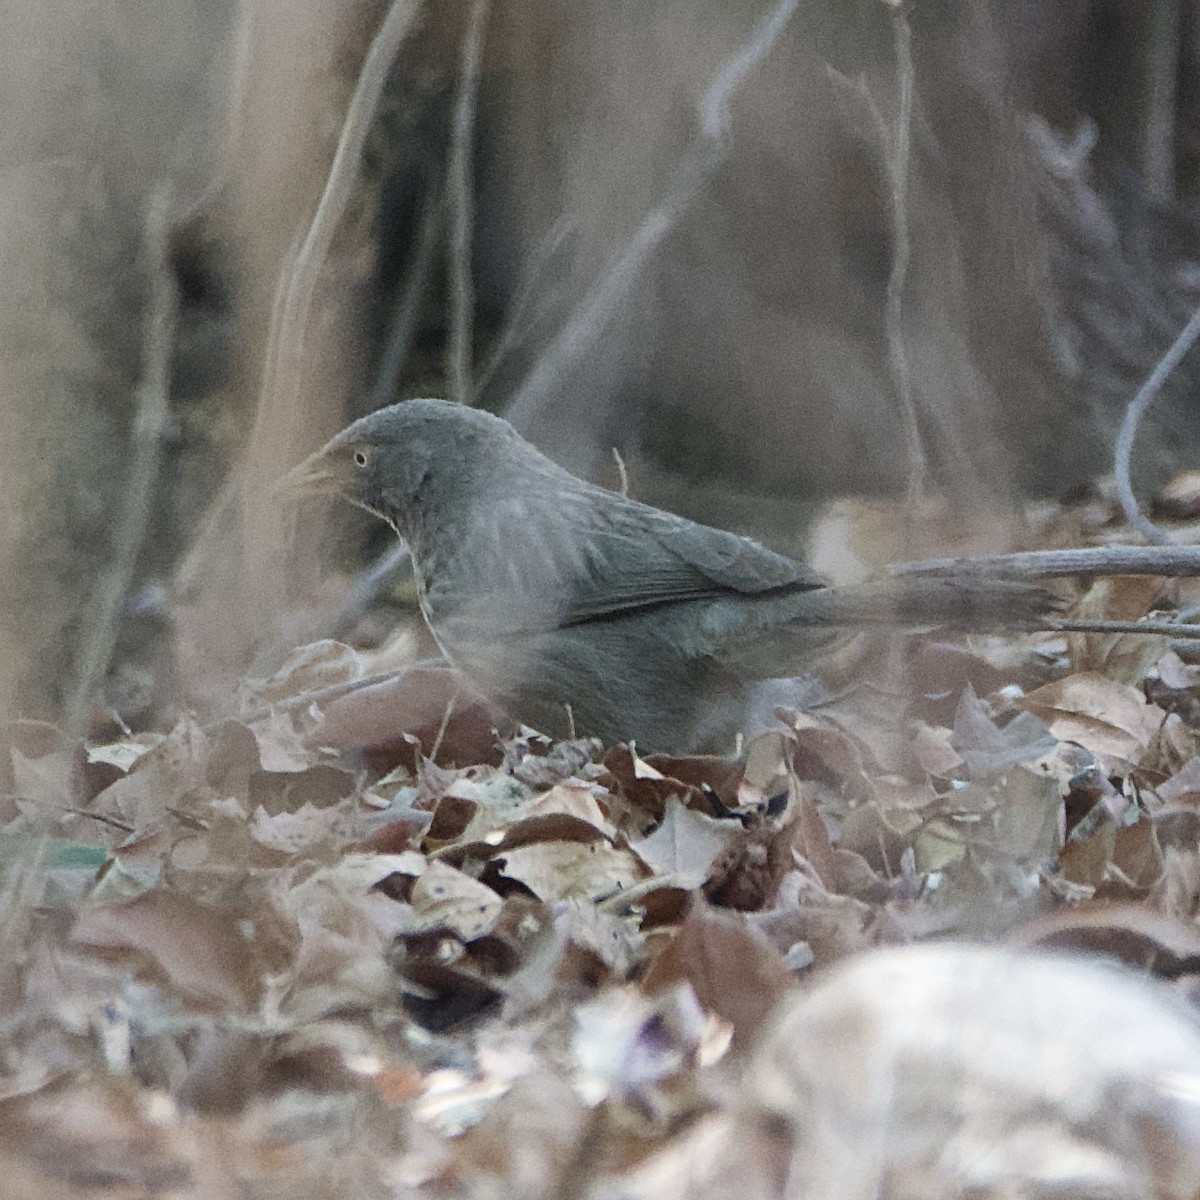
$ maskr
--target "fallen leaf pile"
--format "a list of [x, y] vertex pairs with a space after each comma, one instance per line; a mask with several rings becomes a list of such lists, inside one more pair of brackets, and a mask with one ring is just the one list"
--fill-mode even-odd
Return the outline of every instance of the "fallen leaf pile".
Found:
[[[1067, 1195], [1200, 1196], [1200, 1034], [1187, 1008], [1200, 968], [1200, 670], [1158, 637], [1034, 634], [1013, 639], [874, 641], [851, 688], [810, 712], [779, 711], [779, 725], [730, 759], [641, 757], [635, 747], [549, 742], [528, 729], [497, 740], [487, 708], [460, 701], [438, 671], [375, 676], [355, 650], [329, 642], [305, 649], [276, 679], [247, 685], [241, 718], [80, 745], [41, 723], [13, 727], [0, 849], [3, 863], [0, 1153], [10, 1196], [333, 1197], [763, 1197], [990, 1194], [1007, 1178], [1057, 1179]], [[1129, 619], [1188, 602], [1183, 585], [1142, 579], [1097, 583], [1076, 605], [1086, 615]], [[1047, 945], [1125, 961], [1157, 984], [1032, 951]]]

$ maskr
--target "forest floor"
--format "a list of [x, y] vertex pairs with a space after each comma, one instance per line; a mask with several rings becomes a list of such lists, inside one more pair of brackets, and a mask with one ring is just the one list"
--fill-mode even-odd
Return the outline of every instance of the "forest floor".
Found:
[[[848, 686], [812, 712], [792, 712], [735, 758], [671, 758], [581, 741], [553, 745], [528, 731], [498, 743], [471, 709], [441, 721], [432, 754], [399, 733], [380, 740], [369, 691], [337, 719], [309, 695], [365, 672], [359, 652], [331, 642], [305, 648], [276, 678], [243, 683], [240, 717], [92, 744], [32, 723], [14, 733], [2, 874], [0, 1188], [7, 1197], [688, 1197], [806, 1195], [790, 1156], [803, 1133], [763, 1117], [796, 1115], [812, 1097], [762, 1096], [763, 1073], [800, 1076], [807, 1061], [871, 1063], [895, 1030], [848, 1021], [780, 1039], [779, 1020], [835, 986], [842, 964], [893, 945], [987, 943], [1019, 977], [1034, 947], [1064, 947], [1131, 964], [1158, 989], [1195, 997], [1200, 959], [1200, 666], [1164, 636], [1033, 633], [961, 639], [877, 637], [857, 645]], [[1063, 593], [1078, 614], [1124, 621], [1185, 610], [1200, 600], [1200, 581], [1127, 576]], [[1066, 989], [1052, 1024], [997, 1053], [1042, 1057], [1071, 1028], [1092, 1027], [1086, 1054], [1098, 1060], [1133, 1034]], [[1106, 501], [1041, 513], [1038, 546], [1131, 541]], [[1200, 1146], [1162, 1119], [1154, 1154], [1186, 1182], [1200, 1176]], [[1005, 1024], [1003, 1010], [956, 1009], [943, 1025], [920, 998], [935, 1059], [973, 1019]], [[1084, 1117], [1041, 1105], [1042, 1134], [1078, 1151]], [[944, 1195], [925, 1176], [879, 1195]], [[876, 1017], [909, 1002], [881, 986]], [[1016, 1169], [1010, 1156], [973, 1193]], [[1126, 1084], [1139, 1069], [1122, 1061], [1112, 1077]], [[1070, 1178], [1098, 1178], [1091, 1158]]]

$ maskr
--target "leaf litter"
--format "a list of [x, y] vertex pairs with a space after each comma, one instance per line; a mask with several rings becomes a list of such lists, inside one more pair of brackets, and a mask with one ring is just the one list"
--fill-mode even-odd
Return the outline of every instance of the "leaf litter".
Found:
[[[435, 669], [379, 680], [379, 666], [337, 642], [304, 647], [270, 680], [243, 685], [241, 717], [77, 745], [52, 728], [28, 723], [10, 732], [0, 860], [4, 892], [0, 1096], [0, 1154], [18, 1195], [459, 1196], [815, 1196], [840, 1163], [847, 1196], [928, 1194], [966, 1180], [982, 1194], [1017, 1169], [1033, 1179], [1052, 1160], [1071, 1194], [1200, 1195], [1200, 1037], [1184, 1006], [1200, 992], [1200, 668], [1159, 639], [1080, 633], [948, 641], [931, 637], [894, 645], [843, 695], [806, 712], [779, 710], [779, 725], [730, 758], [641, 756], [634, 747], [548, 741], [531, 729], [493, 736], [494, 714]], [[1181, 585], [1143, 578], [1097, 583], [1075, 599], [1081, 614], [1127, 621], [1180, 602]], [[854, 1071], [892, 1070], [893, 1104], [875, 1112]], [[1161, 981], [1105, 985], [1101, 959], [1119, 960]], [[860, 1162], [846, 1131], [867, 1120], [888, 1131]], [[1113, 1149], [1133, 1128], [1155, 1139], [1141, 1166]], [[1010, 1060], [997, 1075], [979, 1041], [1001, 1035]], [[1156, 1021], [1174, 1041], [1170, 1071], [1149, 1028]], [[1086, 953], [1089, 960], [1043, 958], [1037, 947]], [[1123, 1041], [1137, 1022], [1142, 1057]]]

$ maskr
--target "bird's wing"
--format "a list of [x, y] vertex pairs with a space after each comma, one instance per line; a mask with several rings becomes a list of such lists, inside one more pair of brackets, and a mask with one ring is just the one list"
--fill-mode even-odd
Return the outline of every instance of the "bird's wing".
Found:
[[563, 488], [552, 505], [530, 503], [526, 497], [503, 499], [475, 513], [458, 537], [440, 537], [439, 570], [427, 572], [431, 621], [468, 623], [496, 636], [537, 632], [621, 616], [672, 603], [825, 587], [827, 581], [804, 565], [729, 532], [703, 526], [571, 480], [579, 489]]
[[576, 574], [564, 624], [595, 620], [665, 604], [782, 591], [802, 591], [826, 586], [827, 581], [806, 566], [732, 533], [700, 525], [628, 500], [605, 507], [588, 533], [586, 569]]

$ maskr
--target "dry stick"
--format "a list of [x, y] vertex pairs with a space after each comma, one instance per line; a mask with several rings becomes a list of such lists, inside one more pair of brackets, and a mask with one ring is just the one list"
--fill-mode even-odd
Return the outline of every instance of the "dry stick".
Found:
[[504, 327], [480, 369], [475, 372], [472, 404], [478, 404], [481, 395], [511, 349], [528, 334], [530, 323], [526, 316], [541, 282], [543, 273], [571, 231], [571, 222], [561, 216], [543, 237], [522, 269], [523, 282], [515, 301], [511, 303]]
[[406, 675], [418, 670], [443, 670], [449, 673], [455, 669], [443, 659], [427, 659], [418, 661], [396, 668], [355, 679], [311, 689], [282, 699], [261, 704], [241, 714], [240, 719], [246, 723], [269, 715], [274, 712], [288, 712], [307, 706], [337, 699], [355, 692], [381, 684], [399, 681]]
[[[429, 196], [417, 236], [413, 263], [395, 304], [389, 326], [389, 333], [372, 392], [375, 405], [391, 402], [410, 351], [422, 300], [425, 294], [436, 249], [444, 208], [442, 191], [439, 183]], [[358, 621], [386, 586], [404, 576], [406, 568], [412, 569], [407, 549], [403, 544], [392, 544], [354, 578], [348, 597], [326, 628], [325, 636], [335, 638], [343, 637]]]
[[1162, 547], [1114, 546], [1047, 551], [1034, 551], [1000, 555], [933, 559], [897, 564], [888, 568], [890, 574], [900, 576], [913, 575], [940, 578], [1000, 578], [1023, 581], [1060, 577], [1135, 574], [1174, 578], [1200, 576], [1200, 547], [1171, 545]]
[[[258, 407], [245, 461], [255, 462], [260, 448], [271, 441], [286, 424], [280, 420], [281, 412], [294, 398], [303, 357], [305, 326], [316, 284], [356, 182], [366, 137], [398, 51], [414, 24], [421, 0], [394, 0], [368, 48], [345, 118], [328, 178], [307, 233], [298, 251], [285, 262], [277, 293], [279, 322], [270, 335]], [[244, 498], [247, 508], [258, 502], [247, 488]]]
[[1157, 545], [1169, 544], [1168, 534], [1142, 513], [1133, 491], [1131, 481], [1131, 459], [1136, 432], [1140, 421], [1168, 378], [1200, 336], [1200, 307], [1197, 307], [1186, 325], [1143, 384], [1127, 408], [1116, 442], [1114, 468], [1118, 498], [1126, 518], [1133, 527], [1149, 541]]
[[373, 398], [377, 404], [390, 402], [394, 397], [398, 381], [408, 359], [432, 268], [444, 213], [444, 200], [442, 186], [439, 181], [430, 191], [417, 235], [412, 264], [403, 285], [398, 292], [389, 323], [388, 335], [373, 388]]
[[474, 226], [474, 197], [471, 165], [479, 74], [490, 0], [473, 0], [463, 46], [447, 165], [447, 182], [450, 205], [450, 251], [449, 266], [451, 303], [447, 369], [451, 398], [460, 403], [469, 403], [473, 395], [472, 378], [474, 295], [471, 248]]
[[[1051, 551], [1034, 551], [1003, 555], [933, 559], [890, 566], [889, 573], [895, 576], [974, 580], [984, 578], [1026, 581], [1066, 577], [1084, 577], [1135, 574], [1172, 578], [1200, 577], [1200, 547], [1171, 546], [1159, 547], [1112, 546]], [[1045, 628], [1065, 632], [1133, 633], [1187, 639], [1200, 638], [1200, 626], [1185, 622], [1111, 621], [1046, 617]]]
[[505, 413], [517, 427], [529, 427], [565, 376], [597, 342], [620, 302], [626, 297], [649, 258], [688, 209], [704, 183], [711, 178], [725, 158], [730, 138], [730, 102], [735, 92], [767, 55], [797, 7], [800, 0], [777, 0], [750, 36], [720, 67], [700, 102], [700, 138], [686, 155], [666, 196], [647, 213], [627, 243], [611, 258], [513, 396]]
[[886, 292], [885, 325], [889, 364], [908, 450], [910, 475], [909, 488], [910, 513], [915, 517], [916, 507], [926, 488], [928, 466], [914, 398], [903, 320], [903, 300], [911, 249], [907, 202], [911, 136], [913, 81], [912, 41], [911, 27], [901, 5], [893, 6], [893, 29], [899, 93], [898, 113], [892, 139], [883, 141], [882, 152], [889, 177], [893, 252]]
[[411, 560], [407, 546], [397, 541], [357, 575], [352, 583], [348, 597], [327, 627], [325, 637], [339, 639], [347, 635], [362, 617], [384, 588], [394, 581], [398, 581], [411, 571]]
[[145, 224], [144, 245], [150, 277], [149, 300], [145, 320], [142, 375], [133, 430], [130, 474], [118, 523], [112, 561], [99, 578], [90, 608], [92, 618], [65, 709], [66, 728], [73, 737], [84, 736], [95, 692], [110, 666], [123, 602], [130, 587], [151, 511], [151, 497], [160, 462], [162, 438], [168, 417], [170, 361], [178, 310], [178, 295], [168, 258], [168, 188], [164, 185], [156, 188], [149, 201]]
[[914, 76], [911, 27], [904, 12], [902, 0], [886, 0], [893, 13], [893, 37], [898, 89], [897, 115], [893, 126], [887, 120], [863, 78], [852, 79], [828, 65], [826, 71], [844, 99], [859, 108], [866, 119], [863, 137], [876, 143], [889, 186], [889, 211], [893, 247], [885, 296], [885, 336], [890, 374], [896, 397], [909, 460], [909, 517], [913, 517], [928, 480], [928, 463], [916, 403], [913, 397], [912, 376], [905, 334], [903, 302], [911, 253], [908, 201]]
[[1092, 620], [1069, 618], [1052, 618], [1045, 618], [1046, 629], [1063, 632], [1106, 633], [1125, 633], [1164, 637], [1183, 640], [1200, 640], [1200, 625], [1168, 621], [1149, 621]]
[[1179, 0], [1161, 0], [1144, 6], [1142, 18], [1145, 22], [1141, 65], [1145, 87], [1145, 102], [1142, 114], [1140, 145], [1141, 166], [1150, 194], [1160, 200], [1171, 200], [1174, 195], [1175, 138], [1178, 109], [1178, 79], [1183, 13]]
[[448, 702], [431, 748], [428, 757], [432, 761], [436, 759], [444, 740], [454, 708], [461, 692], [457, 689]]

